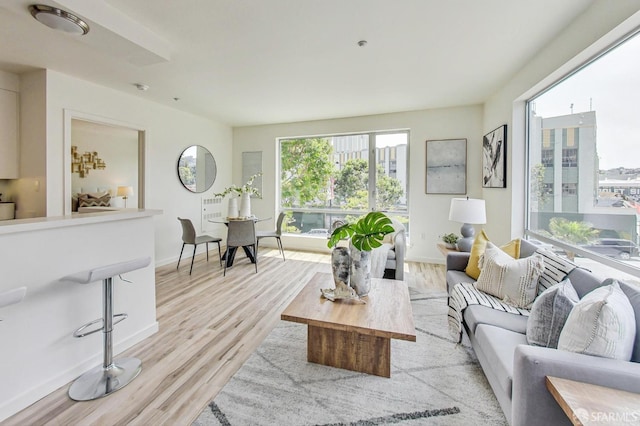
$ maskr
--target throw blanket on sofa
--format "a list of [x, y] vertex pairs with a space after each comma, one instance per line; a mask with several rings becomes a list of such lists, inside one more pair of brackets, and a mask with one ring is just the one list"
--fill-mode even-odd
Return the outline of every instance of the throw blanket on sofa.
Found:
[[514, 307], [502, 301], [496, 297], [489, 295], [476, 289], [473, 283], [457, 283], [448, 298], [448, 304], [449, 308], [448, 313], [449, 332], [456, 341], [460, 343], [462, 339], [463, 321], [463, 314], [467, 306], [474, 305], [480, 305], [518, 315], [528, 316], [530, 312], [529, 310]]
[[577, 265], [565, 258], [559, 256], [549, 250], [539, 249], [535, 252], [543, 256], [544, 270], [538, 281], [538, 290], [537, 294], [539, 295], [548, 288], [564, 280], [571, 271], [577, 267]]

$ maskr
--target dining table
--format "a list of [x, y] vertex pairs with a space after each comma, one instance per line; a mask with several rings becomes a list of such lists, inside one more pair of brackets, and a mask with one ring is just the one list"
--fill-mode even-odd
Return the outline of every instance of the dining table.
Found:
[[[245, 218], [237, 217], [239, 218], [231, 218], [227, 217], [222, 219], [209, 219], [209, 222], [214, 223], [221, 223], [227, 226], [230, 221], [237, 220], [245, 220], [252, 219], [256, 223], [266, 221], [271, 219], [271, 217], [264, 218], [260, 218], [254, 216]], [[227, 247], [223, 255], [222, 254], [222, 258], [227, 264], [227, 268], [233, 266], [234, 261], [235, 257], [238, 247], [234, 247], [230, 248]], [[243, 250], [252, 263], [255, 263], [255, 256], [257, 256], [257, 253], [254, 254], [251, 249], [251, 246], [242, 246]]]

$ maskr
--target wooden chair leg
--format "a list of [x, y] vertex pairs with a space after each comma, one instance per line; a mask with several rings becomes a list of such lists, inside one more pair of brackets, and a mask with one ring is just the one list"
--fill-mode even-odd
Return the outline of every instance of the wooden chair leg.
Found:
[[182, 254], [183, 254], [183, 250], [184, 250], [185, 243], [183, 243], [180, 254], [178, 262], [176, 269], [180, 268], [179, 267], [180, 262]]
[[220, 266], [222, 266], [222, 260], [221, 249], [221, 245], [219, 241], [216, 243], [218, 244], [219, 256]]
[[208, 263], [209, 260], [209, 255], [208, 242], [206, 242], [206, 257]]

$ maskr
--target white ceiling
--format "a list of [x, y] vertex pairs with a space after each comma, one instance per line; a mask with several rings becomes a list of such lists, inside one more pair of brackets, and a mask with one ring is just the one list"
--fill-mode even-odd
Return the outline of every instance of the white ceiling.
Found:
[[[33, 19], [27, 8], [34, 1], [6, 0], [0, 1], [0, 69], [16, 73], [44, 67], [237, 126], [354, 116], [482, 103], [595, 0], [190, 0], [40, 0], [44, 4], [59, 6], [86, 19], [92, 30], [82, 38], [54, 31]], [[138, 91], [132, 84], [140, 82], [151, 86], [147, 92]], [[362, 39], [369, 41], [364, 48], [356, 44]]]

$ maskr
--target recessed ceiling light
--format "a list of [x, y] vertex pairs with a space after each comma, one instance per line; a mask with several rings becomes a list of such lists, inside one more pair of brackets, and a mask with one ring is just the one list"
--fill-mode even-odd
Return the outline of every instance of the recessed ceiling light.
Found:
[[359, 47], [363, 47], [367, 45], [367, 41], [365, 40], [361, 40], [357, 42], [357, 43]]
[[149, 88], [149, 86], [144, 84], [138, 83], [134, 83], [134, 85], [138, 90], [143, 91], [147, 91]]
[[29, 10], [34, 18], [43, 24], [53, 29], [64, 31], [64, 32], [76, 35], [83, 35], [89, 33], [89, 28], [88, 24], [78, 17], [66, 11], [50, 6], [37, 4], [29, 6]]

